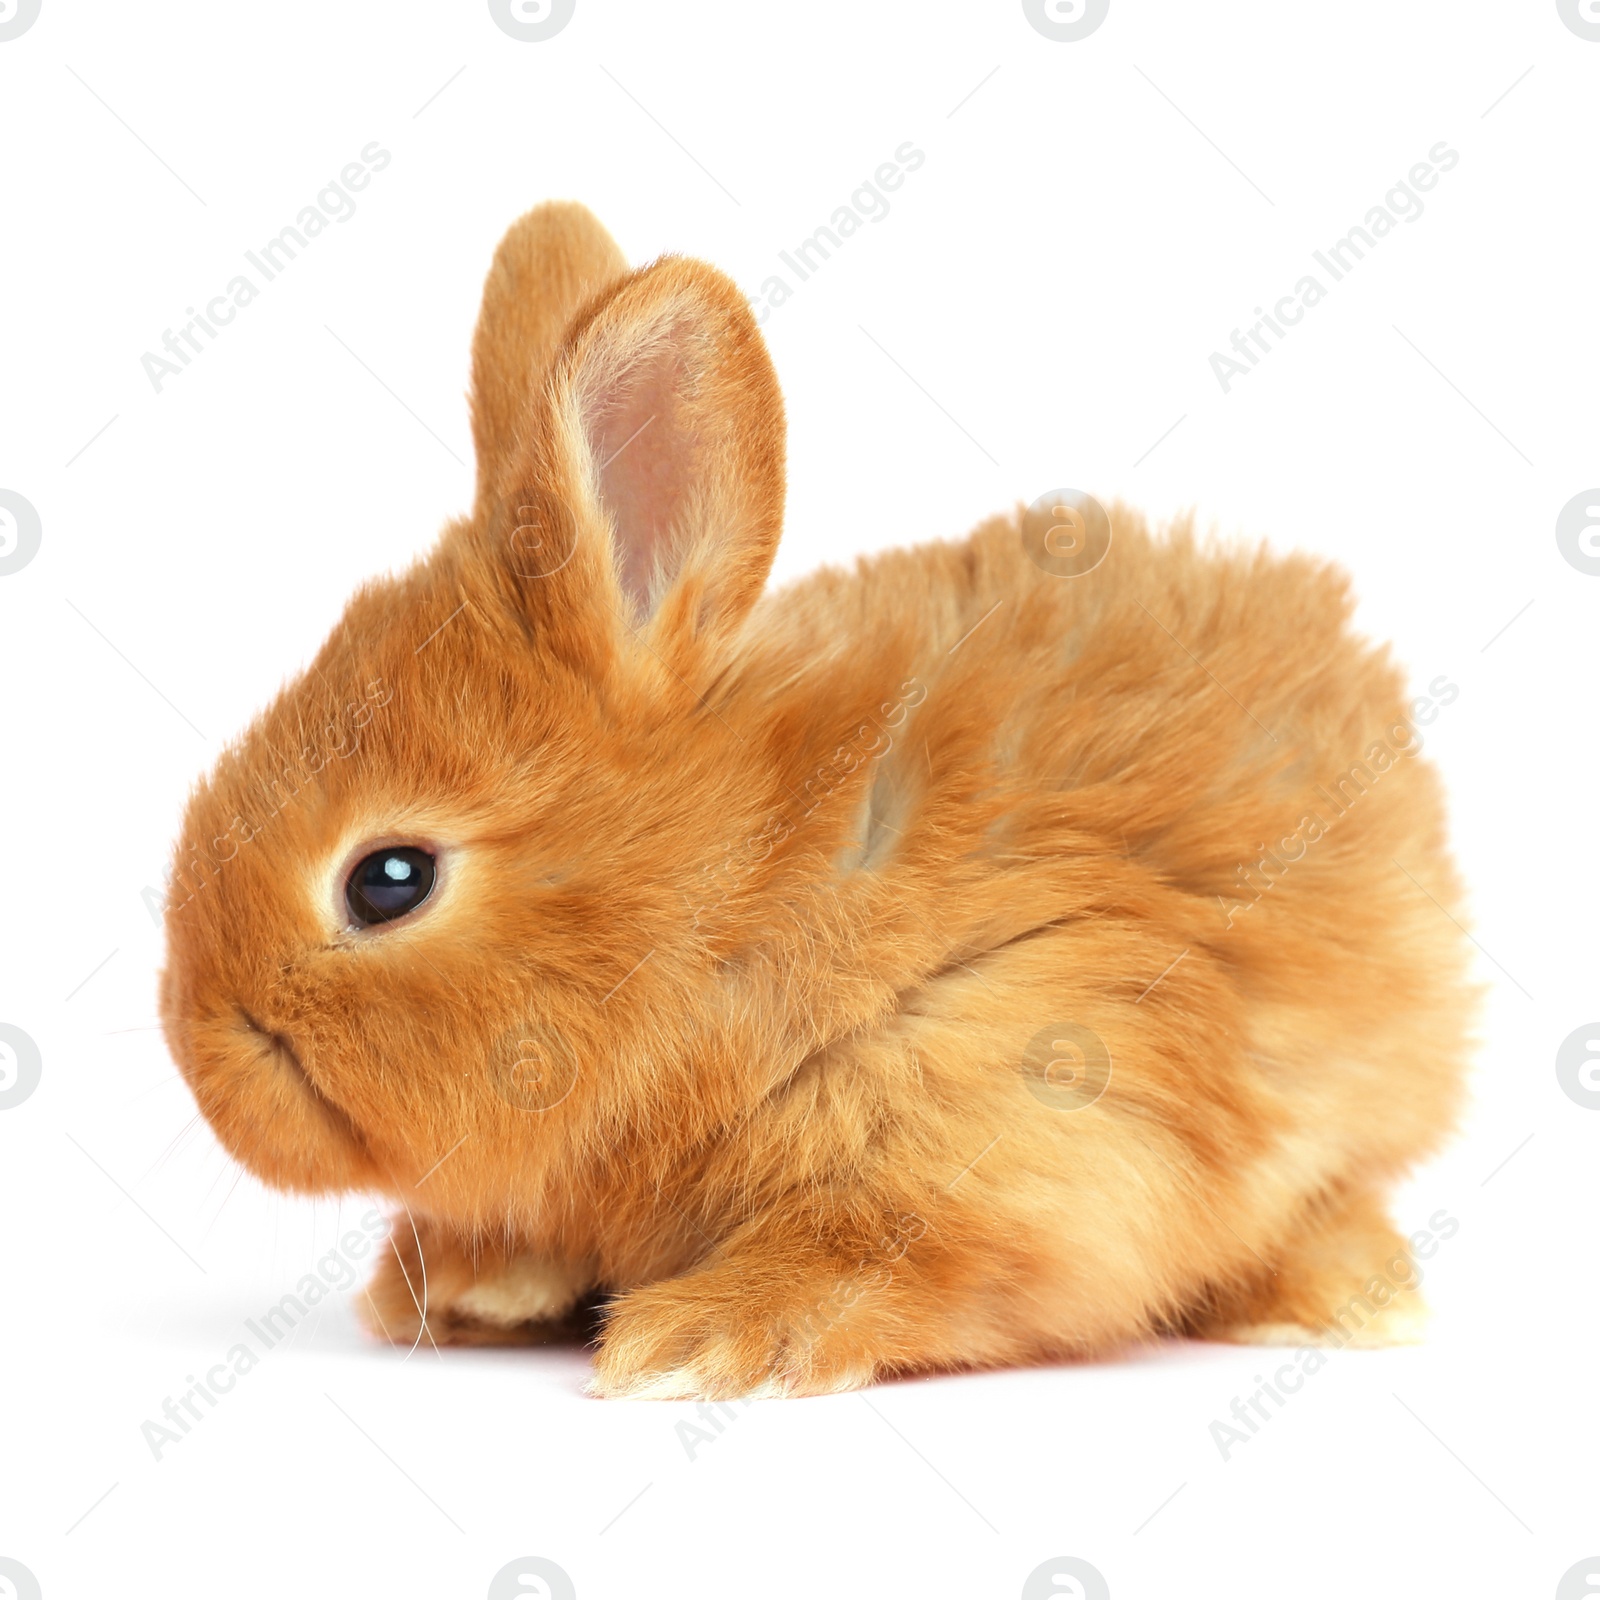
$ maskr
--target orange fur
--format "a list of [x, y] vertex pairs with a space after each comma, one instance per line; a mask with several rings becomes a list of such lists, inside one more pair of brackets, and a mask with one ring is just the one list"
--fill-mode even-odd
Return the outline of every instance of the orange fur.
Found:
[[[1437, 781], [1410, 734], [1400, 673], [1350, 630], [1346, 581], [1319, 561], [1205, 544], [1183, 523], [1154, 538], [1136, 513], [1113, 506], [1110, 555], [1088, 575], [1052, 578], [1027, 556], [1017, 515], [992, 519], [965, 540], [888, 553], [761, 596], [783, 511], [782, 401], [759, 332], [734, 284], [705, 265], [667, 257], [629, 276], [606, 233], [579, 206], [543, 206], [515, 225], [495, 258], [473, 351], [478, 500], [423, 563], [360, 591], [307, 673], [279, 696], [191, 798], [174, 876], [161, 1007], [172, 1051], [221, 1140], [266, 1181], [302, 1193], [376, 1187], [410, 1210], [419, 1229], [371, 1288], [374, 1326], [396, 1338], [518, 1339], [587, 1292], [611, 1295], [594, 1380], [602, 1395], [831, 1391], [900, 1370], [1010, 1363], [1102, 1350], [1171, 1327], [1246, 1337], [1251, 1323], [1306, 1327], [1393, 1243], [1380, 1195], [1449, 1128], [1458, 1100], [1471, 999], [1458, 937], [1437, 906], [1458, 906]], [[408, 840], [439, 850], [440, 885], [411, 917], [354, 931], [340, 911], [343, 873], [368, 848]], [[1098, 1098], [1038, 1078], [1039, 1063], [1086, 1040]], [[1271, 887], [1241, 897], [1241, 866]]]

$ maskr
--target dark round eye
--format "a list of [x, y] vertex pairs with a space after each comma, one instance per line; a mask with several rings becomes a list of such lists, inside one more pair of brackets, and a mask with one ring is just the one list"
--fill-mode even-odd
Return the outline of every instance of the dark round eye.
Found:
[[352, 871], [346, 887], [346, 902], [356, 924], [369, 926], [393, 920], [412, 912], [427, 899], [434, 886], [436, 873], [434, 857], [426, 851], [412, 847], [390, 847], [373, 853], [362, 859]]

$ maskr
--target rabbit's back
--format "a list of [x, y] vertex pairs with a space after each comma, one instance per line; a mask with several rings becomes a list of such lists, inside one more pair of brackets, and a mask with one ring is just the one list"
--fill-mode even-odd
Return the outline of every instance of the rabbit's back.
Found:
[[921, 1173], [936, 1189], [997, 1140], [962, 1188], [982, 1203], [996, 1239], [1067, 1241], [1104, 1267], [1106, 1338], [1124, 1335], [1156, 1306], [1185, 1307], [1269, 1257], [1320, 1196], [1369, 1193], [1437, 1143], [1456, 1112], [1471, 1009], [1439, 788], [1418, 733], [1456, 693], [1443, 679], [1409, 703], [1396, 665], [1351, 631], [1348, 586], [1336, 569], [1304, 557], [1204, 545], [1183, 527], [1155, 539], [1137, 517], [1116, 507], [1108, 557], [1079, 578], [1050, 577], [1027, 554], [1016, 519], [995, 519], [964, 541], [891, 552], [769, 595], [753, 622], [763, 653], [747, 667], [796, 724], [820, 730], [789, 773], [802, 786], [824, 742], [842, 727], [874, 728], [870, 771], [811, 854], [832, 853], [826, 896], [834, 928], [860, 928], [847, 963], [879, 977], [876, 1013], [842, 1013], [837, 1038], [813, 1055], [771, 1123], [772, 1161], [824, 1128], [886, 1127], [885, 1170]]
[[1113, 506], [1114, 539], [1104, 562], [1077, 578], [1050, 577], [1029, 557], [1015, 518], [995, 518], [963, 541], [900, 549], [866, 559], [852, 572], [826, 570], [766, 598], [749, 623], [760, 653], [747, 667], [770, 719], [772, 702], [805, 707], [778, 713], [804, 725], [791, 777], [858, 718], [883, 727], [887, 754], [874, 754], [876, 783], [864, 825], [875, 847], [863, 859], [891, 874], [899, 852], [880, 824], [933, 818], [951, 834], [949, 858], [990, 873], [1021, 861], [1110, 850], [1160, 883], [1210, 904], [1222, 933], [1240, 927], [1240, 900], [1259, 905], [1268, 879], [1300, 878], [1303, 894], [1365, 900], [1372, 886], [1355, 880], [1362, 863], [1378, 863], [1387, 882], [1414, 852], [1430, 893], [1440, 889], [1428, 860], [1442, 848], [1442, 811], [1434, 775], [1421, 754], [1422, 730], [1457, 693], [1447, 682], [1408, 702], [1402, 674], [1386, 653], [1353, 633], [1347, 579], [1334, 567], [1304, 556], [1202, 543], [1185, 525], [1153, 538], [1137, 515]]

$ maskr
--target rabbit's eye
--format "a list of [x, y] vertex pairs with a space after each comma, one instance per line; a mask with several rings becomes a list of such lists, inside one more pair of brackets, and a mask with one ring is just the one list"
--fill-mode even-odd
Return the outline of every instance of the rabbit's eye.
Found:
[[366, 856], [353, 869], [346, 887], [346, 902], [351, 915], [358, 925], [369, 926], [393, 920], [412, 912], [428, 898], [434, 886], [436, 873], [434, 857], [424, 850], [412, 847], [389, 847]]

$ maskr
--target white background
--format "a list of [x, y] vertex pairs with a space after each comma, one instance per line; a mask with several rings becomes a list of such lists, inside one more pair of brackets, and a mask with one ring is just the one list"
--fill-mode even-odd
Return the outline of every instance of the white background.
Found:
[[[6, 867], [0, 1017], [37, 1041], [41, 1086], [0, 1120], [0, 1553], [29, 1567], [45, 1596], [484, 1595], [496, 1570], [527, 1553], [560, 1563], [580, 1595], [1015, 1595], [1047, 1557], [1091, 1561], [1118, 1600], [1136, 1596], [1554, 1595], [1566, 1569], [1597, 1552], [1595, 1176], [1600, 1117], [1560, 1091], [1558, 1044], [1596, 1016], [1594, 642], [1600, 582], [1562, 559], [1553, 534], [1559, 508], [1600, 481], [1595, 183], [1600, 55], [1543, 0], [1509, 4], [1113, 4], [1092, 37], [1057, 44], [1030, 27], [1020, 4], [674, 5], [587, 0], [552, 41], [516, 43], [480, 4], [44, 4], [38, 22], [0, 48], [0, 483], [38, 508], [40, 553], [0, 582]], [[1190, 1344], [1090, 1366], [891, 1384], [862, 1395], [756, 1405], [690, 1459], [675, 1427], [693, 1407], [586, 1400], [582, 1351], [403, 1355], [368, 1343], [336, 1295], [157, 1462], [140, 1425], [226, 1351], [369, 1206], [281, 1199], [238, 1175], [199, 1123], [154, 1025], [160, 931], [150, 911], [187, 786], [318, 643], [358, 580], [419, 553], [471, 494], [466, 355], [483, 272], [502, 229], [540, 198], [585, 199], [636, 262], [673, 249], [715, 261], [751, 293], [907, 139], [927, 155], [920, 171], [765, 323], [792, 417], [791, 513], [778, 576], [903, 540], [960, 534], [981, 516], [1065, 484], [1337, 557], [1420, 687], [1444, 673], [1461, 691], [1423, 736], [1447, 778], [1488, 998], [1472, 1109], [1454, 1145], [1396, 1199], [1408, 1231], [1444, 1207], [1460, 1227], [1426, 1268], [1436, 1325], [1422, 1348], [1343, 1353], [1227, 1462], [1208, 1432], [1272, 1354]], [[159, 395], [139, 363], [373, 139], [393, 154], [349, 220], [332, 226]], [[1228, 395], [1207, 362], [1444, 139], [1460, 164]]]

